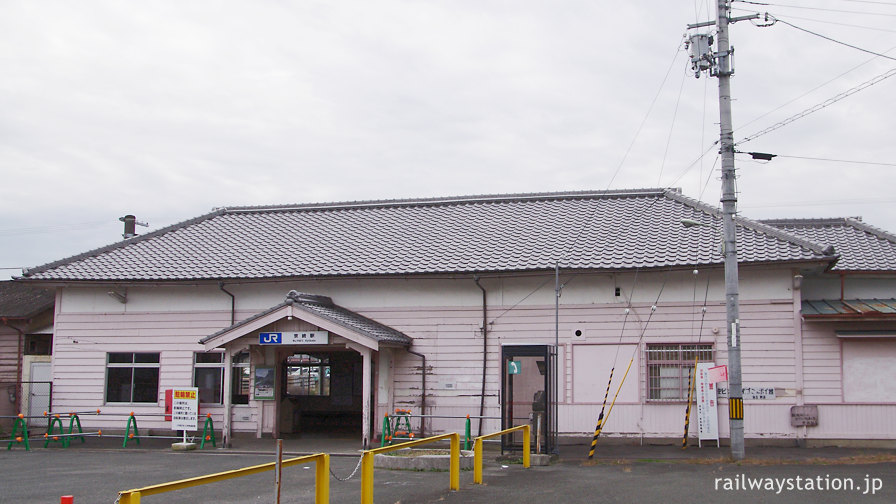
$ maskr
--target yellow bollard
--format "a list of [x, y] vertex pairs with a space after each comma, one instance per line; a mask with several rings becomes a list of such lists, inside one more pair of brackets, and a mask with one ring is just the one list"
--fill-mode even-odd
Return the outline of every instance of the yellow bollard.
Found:
[[525, 423], [523, 431], [524, 436], [523, 447], [523, 464], [524, 468], [530, 468], [530, 462], [531, 438], [530, 425], [526, 424]]
[[362, 454], [361, 469], [362, 478], [361, 499], [361, 504], [373, 504], [373, 493], [374, 487], [373, 483], [374, 461], [374, 453], [367, 451]]
[[476, 438], [474, 442], [474, 484], [482, 484], [483, 476], [483, 443], [481, 438]]
[[374, 454], [388, 452], [420, 445], [446, 439], [450, 440], [450, 489], [455, 491], [459, 490], [460, 470], [460, 437], [458, 433], [451, 433], [410, 441], [398, 445], [386, 446], [365, 451], [362, 456], [361, 463], [361, 473], [362, 477], [361, 488], [361, 504], [373, 504], [374, 485], [373, 481], [374, 471]]
[[315, 504], [329, 504], [329, 454], [325, 454], [316, 462], [315, 495]]
[[459, 476], [460, 470], [459, 466], [460, 452], [460, 446], [459, 435], [456, 434], [450, 438], [450, 489], [455, 491], [459, 490]]

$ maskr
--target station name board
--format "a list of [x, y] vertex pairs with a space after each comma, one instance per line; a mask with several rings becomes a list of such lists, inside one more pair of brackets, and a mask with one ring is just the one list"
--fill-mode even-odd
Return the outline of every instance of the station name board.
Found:
[[259, 345], [298, 345], [321, 344], [328, 344], [329, 331], [306, 331], [304, 332], [263, 332], [259, 333]]

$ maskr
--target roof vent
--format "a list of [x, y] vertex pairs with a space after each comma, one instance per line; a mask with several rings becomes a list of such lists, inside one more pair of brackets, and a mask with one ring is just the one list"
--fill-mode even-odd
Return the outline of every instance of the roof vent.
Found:
[[129, 214], [119, 218], [120, 221], [124, 223], [124, 231], [122, 235], [124, 239], [129, 239], [137, 236], [136, 229], [136, 224], [144, 227], [148, 227], [150, 225], [147, 223], [137, 221], [134, 215]]

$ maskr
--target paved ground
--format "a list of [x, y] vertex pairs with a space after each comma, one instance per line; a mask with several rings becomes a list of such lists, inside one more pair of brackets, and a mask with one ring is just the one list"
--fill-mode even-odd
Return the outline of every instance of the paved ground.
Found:
[[[728, 448], [690, 448], [684, 451], [672, 446], [599, 445], [596, 460], [587, 461], [587, 443], [562, 446], [560, 459], [550, 466], [524, 469], [518, 464], [496, 462], [492, 456], [486, 465], [483, 485], [474, 485], [472, 472], [462, 472], [460, 492], [448, 491], [448, 473], [375, 470], [375, 501], [379, 503], [422, 503], [431, 502], [487, 504], [545, 502], [814, 502], [896, 502], [896, 450], [768, 448], [747, 448], [747, 460], [736, 464], [726, 460]], [[273, 440], [236, 440], [232, 449], [210, 449], [185, 453], [173, 453], [164, 442], [144, 443], [140, 448], [121, 448], [120, 441], [89, 439], [86, 444], [74, 443], [68, 450], [36, 443], [31, 453], [19, 448], [0, 451], [0, 503], [58, 503], [60, 495], [73, 494], [76, 504], [114, 503], [117, 491], [273, 461]], [[273, 503], [273, 473], [267, 473], [145, 498], [143, 503]], [[286, 440], [286, 455], [320, 451], [330, 452], [332, 471], [342, 478], [351, 473], [360, 458], [355, 440], [316, 439]], [[314, 466], [309, 465], [284, 469], [281, 503], [313, 502]], [[360, 502], [360, 475], [346, 482], [330, 479], [331, 503]]]

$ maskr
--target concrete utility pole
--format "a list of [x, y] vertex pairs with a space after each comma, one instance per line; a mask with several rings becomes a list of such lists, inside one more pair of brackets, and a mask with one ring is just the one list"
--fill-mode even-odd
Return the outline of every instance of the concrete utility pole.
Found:
[[730, 79], [732, 72], [728, 30], [729, 0], [718, 0], [717, 17], [717, 73], [719, 85], [720, 139], [722, 180], [722, 198], [724, 245], [724, 262], [726, 293], [726, 318], [728, 355], [729, 399], [729, 420], [731, 455], [736, 461], [745, 458], [744, 437], [741, 360], [741, 342], [739, 336], [739, 284], [736, 242], [736, 229], [734, 221], [737, 198], [735, 184], [734, 148], [731, 103]]
[[710, 75], [718, 77], [719, 84], [720, 138], [722, 181], [723, 240], [726, 293], [726, 323], [728, 358], [729, 412], [729, 427], [732, 459], [739, 460], [745, 458], [744, 439], [741, 358], [741, 339], [739, 333], [739, 295], [735, 216], [737, 202], [731, 101], [730, 78], [734, 72], [732, 61], [733, 48], [729, 45], [728, 25], [737, 21], [758, 18], [758, 14], [734, 18], [729, 18], [730, 0], [717, 0], [717, 20], [689, 25], [689, 29], [715, 25], [717, 30], [715, 38], [716, 52], [712, 52], [713, 37], [707, 34], [697, 34], [690, 37], [688, 42], [691, 53], [691, 61], [697, 77], [704, 71], [709, 71]]

